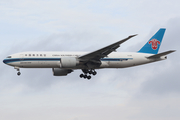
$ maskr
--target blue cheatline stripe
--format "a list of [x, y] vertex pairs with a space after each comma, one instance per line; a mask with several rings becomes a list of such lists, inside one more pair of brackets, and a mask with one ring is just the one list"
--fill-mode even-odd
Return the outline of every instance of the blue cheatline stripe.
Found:
[[[32, 61], [60, 61], [61, 58], [7, 58], [9, 59], [4, 59], [3, 62], [7, 64], [9, 63], [16, 62]], [[104, 58], [100, 60], [103, 61], [127, 61], [129, 59], [134, 59], [132, 58]]]
[[20, 62], [25, 61], [58, 61], [62, 58], [11, 58], [7, 59], [4, 59], [3, 62], [7, 64], [7, 63], [18, 62], [22, 61]]
[[134, 59], [132, 58], [104, 58], [100, 60], [103, 61], [126, 61], [130, 59]]

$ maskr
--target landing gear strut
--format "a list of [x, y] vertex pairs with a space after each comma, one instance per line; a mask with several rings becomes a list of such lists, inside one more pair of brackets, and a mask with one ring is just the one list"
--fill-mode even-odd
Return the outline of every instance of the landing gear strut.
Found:
[[19, 67], [14, 67], [14, 69], [16, 69], [18, 71], [17, 74], [19, 77], [21, 74]]
[[[90, 70], [86, 69], [82, 69], [82, 70], [84, 74], [80, 74], [80, 78], [82, 78], [86, 79], [87, 77], [88, 80], [91, 79], [91, 75], [90, 77], [91, 73], [92, 75], [96, 75], [98, 73], [93, 69]], [[89, 74], [89, 75], [88, 76], [88, 74]]]

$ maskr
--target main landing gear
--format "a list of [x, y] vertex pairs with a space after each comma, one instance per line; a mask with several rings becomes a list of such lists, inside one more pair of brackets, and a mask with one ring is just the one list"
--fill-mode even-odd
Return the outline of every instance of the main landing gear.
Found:
[[21, 74], [19, 67], [14, 67], [14, 69], [16, 69], [18, 71], [17, 74], [19, 77]]
[[[92, 75], [96, 75], [98, 73], [93, 69], [90, 70], [86, 69], [82, 69], [82, 70], [84, 74], [80, 74], [80, 78], [82, 78], [86, 79], [87, 77], [88, 80], [91, 79], [91, 75], [90, 77], [91, 73]], [[89, 75], [88, 76], [88, 74], [89, 74]]]

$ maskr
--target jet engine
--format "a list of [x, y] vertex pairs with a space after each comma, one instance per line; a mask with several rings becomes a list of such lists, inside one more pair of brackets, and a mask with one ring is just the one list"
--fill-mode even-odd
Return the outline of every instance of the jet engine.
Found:
[[52, 68], [53, 74], [55, 76], [65, 76], [70, 73], [74, 71], [70, 69], [66, 69], [56, 68]]

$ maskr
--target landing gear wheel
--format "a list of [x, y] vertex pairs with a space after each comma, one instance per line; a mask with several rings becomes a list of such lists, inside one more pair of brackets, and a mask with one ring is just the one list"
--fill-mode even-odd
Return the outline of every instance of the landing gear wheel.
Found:
[[92, 74], [94, 72], [91, 70], [90, 69], [89, 74]]
[[19, 76], [22, 74], [19, 72], [16, 74]]
[[91, 80], [91, 76], [87, 76], [88, 81], [90, 78]]
[[80, 74], [80, 78], [84, 77], [84, 75], [82, 74]]
[[95, 71], [91, 74], [96, 75], [98, 73]]
[[86, 75], [84, 75], [85, 80], [88, 76]]

